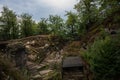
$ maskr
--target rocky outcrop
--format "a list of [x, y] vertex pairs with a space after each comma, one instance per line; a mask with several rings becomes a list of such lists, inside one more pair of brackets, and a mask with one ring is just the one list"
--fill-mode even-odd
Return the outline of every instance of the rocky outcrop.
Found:
[[21, 39], [11, 40], [12, 41], [7, 41], [7, 48], [5, 48], [6, 52], [6, 55], [7, 53], [8, 57], [10, 57], [12, 62], [16, 65], [13, 66], [15, 66], [21, 69], [21, 68], [26, 67], [29, 75], [30, 80], [47, 80], [51, 79], [50, 80], [54, 78], [58, 78], [55, 76], [59, 76], [60, 79], [61, 77], [60, 78], [61, 73], [60, 75], [61, 69], [60, 69], [61, 67], [60, 66], [62, 58], [61, 53], [64, 51], [62, 50], [64, 43], [65, 42], [59, 39], [55, 36], [55, 37], [39, 35], [37, 36], [33, 36]]
[[20, 68], [21, 69], [25, 67], [27, 59], [27, 52], [25, 47], [23, 43], [19, 42], [15, 42], [15, 43], [8, 44], [7, 47], [7, 55], [11, 60], [12, 58], [12, 62], [14, 62], [16, 67]]

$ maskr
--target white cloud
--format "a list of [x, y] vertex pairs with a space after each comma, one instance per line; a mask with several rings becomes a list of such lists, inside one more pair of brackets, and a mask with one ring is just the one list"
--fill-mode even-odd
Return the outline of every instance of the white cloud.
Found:
[[0, 17], [2, 14], [1, 13], [3, 5], [0, 4]]
[[50, 14], [54, 15], [56, 14], [62, 16], [64, 18], [65, 11], [71, 11], [69, 10], [73, 11], [74, 4], [76, 4], [78, 0], [0, 0], [0, 10], [2, 10], [2, 6], [1, 5], [7, 6], [15, 12], [20, 15], [22, 13], [28, 13], [32, 15], [35, 20], [39, 20], [42, 16], [43, 17], [47, 18]]
[[52, 7], [62, 9], [66, 9], [73, 8], [73, 7], [76, 2], [76, 0], [37, 0], [39, 4], [40, 2], [40, 4], [43, 3], [43, 5]]

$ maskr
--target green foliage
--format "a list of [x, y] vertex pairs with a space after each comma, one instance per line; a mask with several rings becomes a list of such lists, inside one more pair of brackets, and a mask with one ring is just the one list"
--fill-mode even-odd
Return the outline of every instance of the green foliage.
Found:
[[86, 29], [84, 31], [89, 29], [92, 25], [94, 23], [98, 20], [98, 9], [97, 8], [98, 2], [93, 0], [80, 0], [75, 6], [76, 11], [77, 9], [79, 20], [80, 20], [79, 23], [80, 24], [82, 25], [78, 27], [86, 27], [84, 28], [80, 28], [82, 29]]
[[100, 5], [101, 5], [100, 9], [100, 13], [101, 11], [103, 15], [101, 16], [103, 17], [107, 17], [108, 16], [115, 11], [120, 9], [120, 4], [119, 3], [120, 1], [118, 0], [112, 0], [108, 1], [104, 0], [97, 0], [100, 1]]
[[67, 12], [66, 16], [68, 17], [66, 21], [67, 28], [68, 30], [68, 34], [72, 36], [74, 36], [77, 32], [77, 24], [76, 26], [77, 20], [77, 15], [76, 14], [71, 12]]
[[84, 57], [88, 62], [90, 64], [90, 68], [93, 73], [94, 77], [94, 80], [118, 80], [120, 73], [120, 66], [119, 68], [120, 64], [120, 44], [119, 46], [120, 42], [119, 39], [112, 39], [108, 37], [107, 37], [103, 40], [98, 40], [94, 42], [86, 52], [84, 55]]
[[38, 28], [38, 24], [34, 21], [32, 21], [32, 28], [33, 34], [31, 35], [38, 35], [39, 34], [38, 31], [39, 31]]
[[63, 19], [59, 16], [57, 15], [53, 16], [55, 15], [50, 15], [49, 18], [49, 26], [51, 33], [51, 34], [55, 35], [59, 35], [60, 34], [62, 29], [63, 29]]
[[78, 19], [78, 23], [79, 27], [78, 33], [81, 35], [87, 32], [90, 28], [91, 26], [92, 28], [93, 24], [101, 24], [102, 21], [110, 15], [116, 11], [119, 11], [120, 9], [120, 4], [119, 6], [120, 1], [118, 0], [109, 0], [111, 1], [103, 0], [79, 0], [79, 2], [75, 5], [75, 9], [77, 10]]
[[18, 38], [19, 30], [18, 32], [17, 19], [15, 12], [14, 12], [6, 7], [3, 7], [3, 9], [2, 14], [0, 18], [0, 22], [3, 22], [5, 24], [1, 26], [1, 31], [0, 29], [1, 36], [0, 36], [2, 40], [13, 39], [14, 39]]
[[21, 33], [23, 37], [27, 37], [33, 35], [34, 31], [33, 33], [33, 25], [32, 16], [26, 13], [25, 13], [21, 15], [22, 22], [21, 23]]
[[38, 30], [39, 28], [38, 33], [41, 34], [48, 34], [49, 33], [48, 26], [47, 19], [43, 18], [41, 18], [41, 20], [38, 24]]
[[[66, 17], [67, 15], [67, 19], [64, 23], [64, 21], [60, 16], [56, 15], [50, 15], [48, 19], [42, 18], [38, 24], [37, 25], [35, 21], [33, 21], [32, 16], [27, 13], [20, 15], [22, 16], [18, 18], [18, 14], [17, 16], [13, 11], [6, 7], [3, 7], [2, 15], [0, 17], [0, 22], [2, 22], [6, 25], [0, 25], [0, 39], [2, 40], [17, 39], [15, 38], [27, 37], [32, 35], [43, 34], [51, 34], [57, 36], [58, 36], [69, 39], [75, 40], [76, 37], [78, 39], [86, 34], [94, 24], [101, 24], [104, 20], [106, 18], [110, 16], [111, 14], [114, 15], [114, 12], [118, 11], [119, 13], [120, 7], [120, 1], [118, 0], [112, 0], [108, 1], [104, 0], [79, 0], [79, 2], [75, 5], [74, 9], [75, 8], [77, 12], [75, 13], [71, 12], [67, 12]], [[114, 22], [119, 23], [119, 16], [114, 16]]]

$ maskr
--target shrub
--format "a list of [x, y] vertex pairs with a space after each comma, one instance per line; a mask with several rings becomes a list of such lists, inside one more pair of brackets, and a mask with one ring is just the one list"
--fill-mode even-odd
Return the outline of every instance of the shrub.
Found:
[[120, 43], [119, 39], [113, 38], [115, 39], [112, 39], [107, 37], [103, 40], [96, 40], [90, 47], [83, 56], [84, 56], [84, 57], [88, 62], [90, 64], [90, 68], [93, 73], [94, 77], [94, 80], [117, 80], [119, 79], [120, 71]]

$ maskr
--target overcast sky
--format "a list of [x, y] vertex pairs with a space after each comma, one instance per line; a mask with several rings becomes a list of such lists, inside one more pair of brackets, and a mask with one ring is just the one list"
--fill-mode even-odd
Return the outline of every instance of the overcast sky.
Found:
[[44, 18], [48, 18], [48, 17], [50, 14], [55, 15], [57, 15], [55, 14], [62, 16], [60, 17], [64, 18], [65, 12], [66, 11], [74, 11], [73, 9], [75, 4], [76, 4], [78, 0], [0, 0], [0, 11], [1, 11], [3, 6], [9, 6], [7, 7], [11, 9], [18, 14], [25, 13], [30, 13], [28, 14], [32, 15], [33, 19], [35, 19], [37, 21], [44, 17]]

